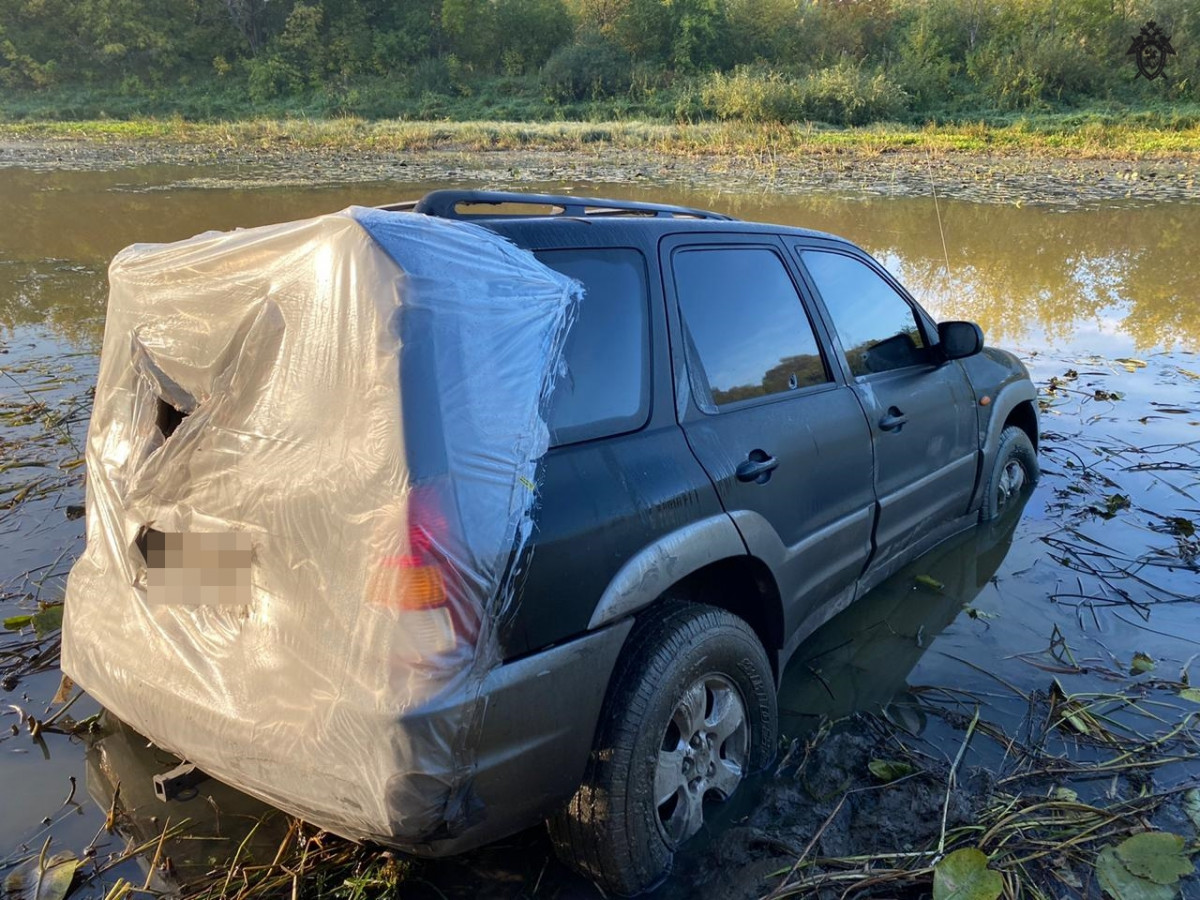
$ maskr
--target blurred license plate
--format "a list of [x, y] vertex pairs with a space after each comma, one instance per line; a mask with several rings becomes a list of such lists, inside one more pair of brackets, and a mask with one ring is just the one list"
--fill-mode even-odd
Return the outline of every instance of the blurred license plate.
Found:
[[147, 565], [147, 582], [148, 600], [157, 603], [196, 606], [248, 606], [251, 598], [251, 567], [252, 549], [249, 532], [182, 533], [164, 532], [148, 529], [144, 535], [143, 551]]

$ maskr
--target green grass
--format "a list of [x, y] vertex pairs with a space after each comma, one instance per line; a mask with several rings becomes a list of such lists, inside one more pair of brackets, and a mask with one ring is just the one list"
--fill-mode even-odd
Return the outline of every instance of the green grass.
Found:
[[1019, 119], [1005, 125], [976, 122], [931, 125], [877, 124], [853, 128], [830, 128], [815, 124], [685, 123], [634, 120], [582, 122], [449, 121], [367, 120], [355, 117], [320, 118], [267, 118], [214, 122], [194, 122], [178, 118], [111, 120], [0, 122], [0, 135], [10, 139], [79, 140], [104, 144], [160, 143], [270, 153], [295, 150], [401, 152], [526, 150], [572, 152], [623, 149], [685, 155], [768, 153], [781, 157], [845, 153], [872, 155], [895, 152], [952, 153], [1048, 156], [1070, 158], [1133, 158], [1145, 156], [1190, 156], [1200, 153], [1200, 124], [1172, 127], [1097, 119], [1080, 123], [1073, 117]]
[[695, 119], [697, 84], [682, 79], [670, 86], [644, 84], [623, 96], [588, 102], [554, 103], [545, 98], [534, 77], [493, 77], [431, 91], [418, 85], [368, 79], [340, 89], [327, 86], [305, 95], [251, 102], [241, 82], [221, 80], [128, 93], [96, 87], [60, 87], [45, 93], [11, 94], [0, 100], [0, 135], [12, 138], [85, 140], [106, 143], [160, 142], [258, 152], [294, 149], [402, 151], [443, 150], [481, 151], [496, 150], [586, 151], [606, 147], [676, 154], [771, 154], [777, 158], [825, 153], [920, 152], [1106, 158], [1200, 154], [1200, 104], [1125, 105], [1114, 101], [1096, 101], [1087, 106], [1024, 114], [998, 111], [961, 100], [946, 108], [906, 114], [908, 121], [841, 128], [806, 122], [783, 124]]

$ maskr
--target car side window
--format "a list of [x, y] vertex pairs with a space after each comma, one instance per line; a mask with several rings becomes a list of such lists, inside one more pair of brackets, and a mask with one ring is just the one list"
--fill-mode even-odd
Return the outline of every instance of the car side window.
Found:
[[549, 423], [552, 444], [559, 445], [636, 430], [646, 422], [649, 412], [650, 352], [646, 263], [641, 252], [628, 248], [541, 250], [535, 254], [542, 263], [584, 284], [585, 293], [563, 351], [564, 373], [556, 384], [551, 400]]
[[930, 362], [930, 354], [912, 306], [872, 268], [858, 259], [836, 252], [805, 250], [801, 254], [804, 265], [815, 283], [840, 339], [852, 373], [857, 377]]
[[703, 407], [711, 408], [760, 397], [783, 393], [831, 381], [814, 330], [783, 260], [773, 250], [754, 246], [676, 250], [672, 259], [675, 287], [684, 327], [693, 386]]

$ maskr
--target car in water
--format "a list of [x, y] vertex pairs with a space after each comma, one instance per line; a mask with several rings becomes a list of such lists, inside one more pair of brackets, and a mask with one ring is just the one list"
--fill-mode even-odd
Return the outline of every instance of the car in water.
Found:
[[[460, 678], [389, 718], [400, 766], [386, 784], [392, 820], [387, 830], [342, 824], [315, 804], [297, 806], [314, 823], [428, 857], [463, 852], [546, 820], [558, 856], [613, 895], [636, 895], [666, 878], [676, 850], [703, 827], [708, 804], [732, 798], [748, 774], [766, 767], [778, 749], [776, 689], [789, 659], [817, 628], [913, 559], [979, 521], [998, 518], [1039, 475], [1037, 393], [1023, 364], [1009, 352], [987, 346], [974, 323], [934, 320], [881, 264], [845, 238], [682, 207], [618, 200], [504, 192], [444, 190], [359, 216], [379, 230], [395, 215], [472, 223], [584, 288], [545, 410], [549, 447], [537, 460], [528, 536], [508, 562], [512, 595], [495, 613], [494, 629], [444, 616], [454, 642], [494, 639], [494, 658], [475, 683]], [[418, 458], [444, 464], [436, 418], [456, 415], [437, 402], [447, 378], [426, 369], [419, 339], [401, 330], [402, 341], [415, 349], [399, 366], [414, 492], [425, 476]], [[195, 404], [152, 364], [138, 363], [159, 389], [159, 441], [199, 441], [184, 419]], [[448, 557], [416, 539], [400, 565], [425, 578], [420, 613], [437, 614]], [[423, 770], [417, 741], [462, 762], [453, 775]], [[247, 332], [265, 346], [284, 332], [259, 315]], [[246, 789], [288, 809], [286, 778], [273, 789]], [[73, 599], [68, 595], [66, 632], [72, 660], [84, 653], [82, 639], [71, 639]], [[392, 674], [414, 684], [426, 670], [414, 665]], [[187, 757], [188, 742], [165, 739], [164, 746]], [[150, 725], [170, 731], [167, 706]], [[115, 335], [113, 352], [127, 353], [127, 339]], [[141, 545], [164, 538], [142, 527]], [[496, 360], [494, 378], [504, 379], [507, 361]], [[236, 765], [225, 778], [240, 788]]]

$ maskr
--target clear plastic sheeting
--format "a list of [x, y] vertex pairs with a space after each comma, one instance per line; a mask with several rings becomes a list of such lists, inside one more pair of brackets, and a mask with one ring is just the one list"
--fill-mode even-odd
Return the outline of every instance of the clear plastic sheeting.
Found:
[[87, 451], [87, 549], [69, 576], [62, 668], [107, 708], [155, 742], [218, 778], [337, 833], [401, 843], [455, 833], [472, 816], [472, 736], [482, 716], [481, 680], [498, 663], [495, 623], [511, 600], [509, 567], [529, 535], [537, 462], [549, 444], [544, 412], [581, 288], [483, 227], [418, 215], [355, 208], [316, 219], [125, 249], [111, 264], [109, 309]]

